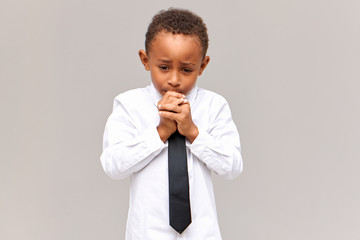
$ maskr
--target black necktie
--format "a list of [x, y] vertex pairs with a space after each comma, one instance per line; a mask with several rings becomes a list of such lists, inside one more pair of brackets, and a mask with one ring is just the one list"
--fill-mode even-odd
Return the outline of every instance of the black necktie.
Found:
[[169, 186], [169, 216], [170, 224], [177, 232], [181, 234], [188, 226], [191, 222], [191, 215], [189, 195], [189, 188], [188, 175], [187, 162], [185, 141], [185, 137], [181, 135], [177, 130], [174, 134], [172, 134], [168, 140], [169, 147], [168, 150], [168, 164]]

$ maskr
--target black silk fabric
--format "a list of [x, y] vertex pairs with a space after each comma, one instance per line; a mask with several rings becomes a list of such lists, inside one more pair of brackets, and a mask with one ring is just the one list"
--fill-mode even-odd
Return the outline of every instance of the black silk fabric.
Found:
[[168, 148], [168, 157], [169, 191], [169, 217], [170, 225], [180, 234], [190, 225], [191, 221], [191, 215], [189, 193], [188, 171], [187, 164], [187, 157], [186, 152], [185, 137], [181, 135], [177, 130], [176, 132], [172, 134], [168, 140], [169, 147]]

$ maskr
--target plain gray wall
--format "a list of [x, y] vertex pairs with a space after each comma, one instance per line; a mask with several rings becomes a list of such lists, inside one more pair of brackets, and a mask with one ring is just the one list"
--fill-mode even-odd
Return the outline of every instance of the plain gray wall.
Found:
[[144, 46], [144, 34], [152, 16], [158, 11], [172, 6], [187, 8], [196, 12], [204, 19], [209, 29], [211, 62], [198, 82], [199, 86], [218, 92], [227, 98], [241, 137], [244, 171], [238, 179], [229, 181], [214, 176], [219, 221], [224, 240], [279, 240], [360, 239], [360, 152], [359, 148], [360, 96], [360, 0], [302, 0], [164, 1], [35, 0], [0, 0], [1, 157], [0, 172], [0, 240], [42, 240], [123, 239], [127, 214], [129, 180], [115, 181], [107, 177], [101, 167], [99, 158], [102, 151], [102, 138], [106, 120], [111, 112], [114, 97], [124, 91], [149, 84], [150, 78], [138, 59], [137, 51]]

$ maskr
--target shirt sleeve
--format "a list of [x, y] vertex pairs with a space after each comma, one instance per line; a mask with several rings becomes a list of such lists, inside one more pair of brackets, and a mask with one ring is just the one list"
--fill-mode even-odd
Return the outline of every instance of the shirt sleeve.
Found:
[[222, 176], [227, 179], [234, 179], [243, 171], [243, 164], [241, 152], [240, 138], [236, 126], [233, 122], [230, 109], [225, 99], [222, 97], [216, 101], [214, 100], [211, 104], [213, 111], [211, 111], [211, 119], [210, 127], [207, 131], [198, 126], [199, 130], [199, 134], [197, 137], [189, 147], [190, 151], [211, 170], [217, 174]]
[[135, 172], [137, 172], [143, 168], [157, 155], [161, 152], [165, 145], [161, 140], [155, 127], [147, 130], [140, 134], [131, 118], [129, 113], [121, 102], [114, 102], [114, 109], [112, 113], [109, 117], [106, 124], [103, 139], [103, 152], [100, 158], [103, 169], [107, 175], [114, 179], [121, 179], [126, 177]]

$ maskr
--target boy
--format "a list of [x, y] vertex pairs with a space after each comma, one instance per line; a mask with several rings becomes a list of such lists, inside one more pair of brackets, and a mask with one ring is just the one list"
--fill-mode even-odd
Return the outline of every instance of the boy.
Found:
[[[239, 136], [226, 100], [217, 94], [197, 87], [196, 82], [208, 64], [210, 59], [206, 54], [208, 43], [207, 29], [201, 18], [189, 11], [178, 9], [170, 9], [158, 13], [153, 19], [146, 34], [145, 50], [140, 50], [139, 55], [142, 63], [151, 76], [151, 85], [144, 88], [131, 90], [117, 96], [114, 101], [113, 111], [107, 121], [104, 134], [103, 152], [101, 156], [101, 162], [106, 174], [115, 179], [121, 179], [130, 176], [130, 200], [126, 232], [126, 240], [173, 240], [177, 239], [198, 240], [221, 239], [217, 218], [211, 175], [212, 171], [228, 179], [232, 179], [239, 175], [242, 170], [242, 162]], [[181, 153], [171, 153], [174, 145], [173, 136], [184, 137], [185, 177], [172, 178], [173, 163], [170, 156], [178, 157], [174, 164], [180, 163]], [[186, 194], [174, 201], [173, 187]], [[185, 210], [173, 214], [174, 205], [186, 205]], [[184, 224], [178, 229], [175, 225]], [[175, 166], [175, 172], [179, 170]]]

